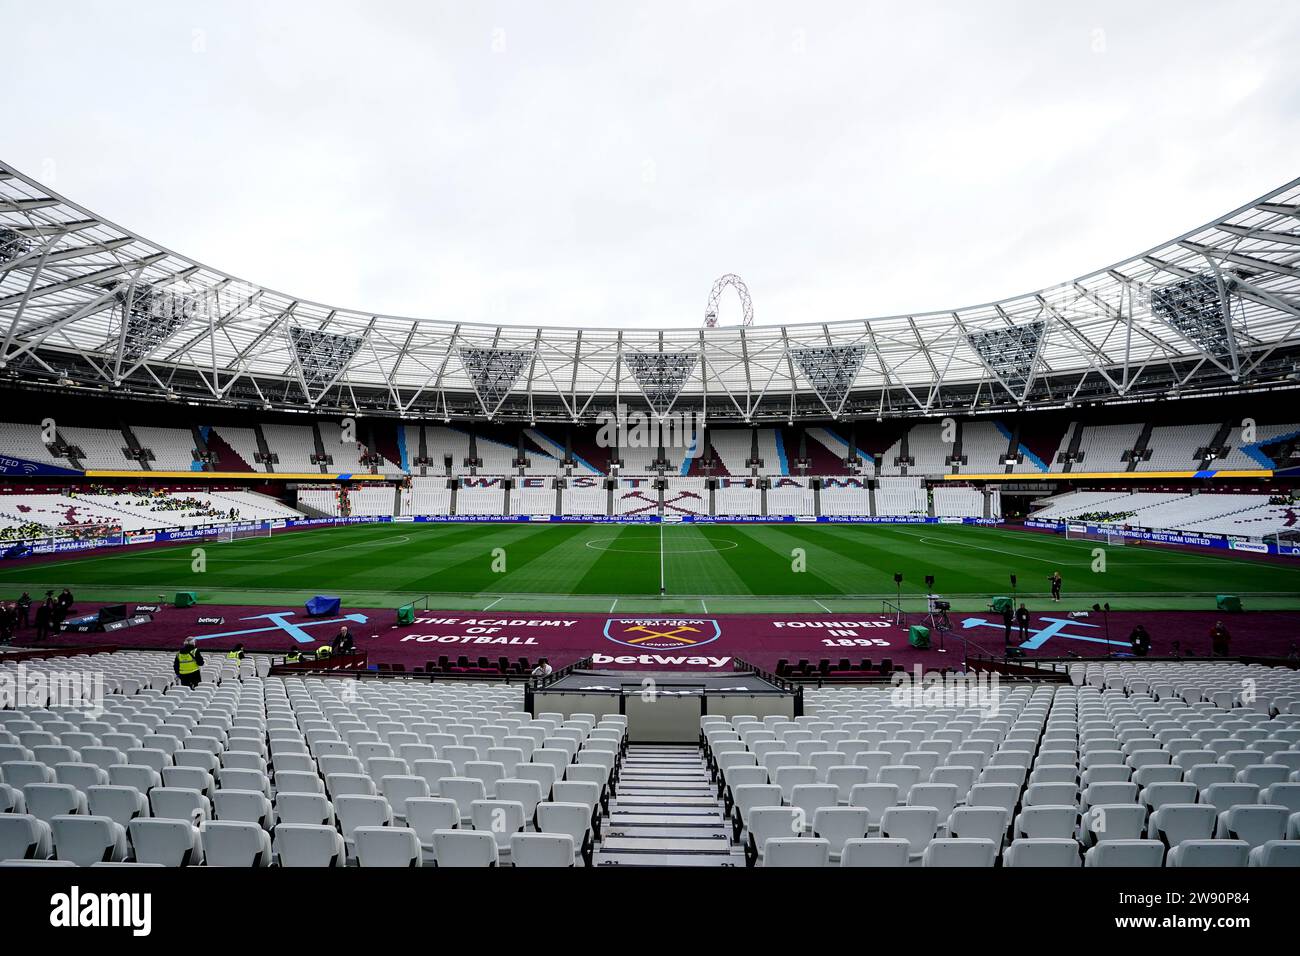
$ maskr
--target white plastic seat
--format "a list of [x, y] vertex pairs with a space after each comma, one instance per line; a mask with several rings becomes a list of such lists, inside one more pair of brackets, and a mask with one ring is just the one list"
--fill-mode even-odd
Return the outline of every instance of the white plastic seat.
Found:
[[535, 814], [537, 804], [543, 799], [542, 785], [535, 780], [528, 780], [520, 778], [505, 778], [497, 784], [497, 799], [517, 802], [522, 804], [526, 821], [531, 821]]
[[31, 814], [7, 813], [0, 816], [0, 860], [19, 860], [48, 859], [52, 853], [52, 832], [49, 823]]
[[69, 785], [83, 792], [92, 786], [108, 785], [107, 771], [93, 764], [85, 763], [60, 763], [55, 765], [55, 778], [58, 783]]
[[412, 775], [391, 775], [383, 777], [380, 781], [380, 791], [388, 800], [393, 811], [395, 819], [400, 823], [406, 819], [406, 805], [409, 799], [430, 797], [429, 785], [423, 777]]
[[1079, 821], [1079, 809], [1072, 805], [1039, 805], [1025, 807], [1017, 816], [1014, 823], [1014, 834], [1016, 839], [1057, 838], [1062, 839], [1073, 838]]
[[946, 823], [957, 803], [959, 795], [957, 786], [953, 784], [933, 783], [918, 783], [911, 788], [907, 797], [907, 806], [933, 807], [938, 811], [940, 824]]
[[554, 783], [559, 779], [560, 773], [555, 767], [547, 763], [530, 763], [519, 764], [516, 768], [515, 777], [519, 779], [531, 780], [539, 783], [542, 790], [544, 800], [549, 799]]
[[886, 810], [881, 819], [880, 829], [882, 837], [907, 839], [910, 847], [909, 856], [911, 860], [919, 860], [930, 841], [934, 838], [938, 824], [939, 811], [932, 807], [894, 807]]
[[850, 765], [837, 765], [829, 768], [826, 772], [826, 782], [837, 787], [838, 791], [838, 801], [840, 805], [848, 805], [852, 788], [857, 785], [864, 785], [871, 782], [869, 768]]
[[27, 812], [48, 823], [57, 815], [85, 814], [88, 808], [85, 795], [69, 784], [42, 783], [40, 784], [28, 784], [22, 788], [23, 796]]
[[473, 830], [450, 829], [434, 831], [433, 836], [434, 853], [438, 867], [489, 867], [496, 866], [498, 861], [497, 843], [492, 834]]
[[524, 830], [526, 822], [524, 805], [516, 801], [494, 800], [475, 800], [471, 807], [471, 821], [474, 830], [492, 833], [498, 844], [498, 852], [509, 849], [511, 836]]
[[733, 831], [738, 835], [747, 822], [747, 815], [752, 808], [759, 806], [780, 806], [782, 802], [781, 788], [774, 784], [740, 784], [731, 788], [733, 803]]
[[766, 842], [773, 838], [793, 837], [802, 833], [804, 826], [804, 814], [799, 808], [783, 806], [762, 806], [751, 808], [747, 819], [748, 835], [746, 846], [746, 855], [749, 865], [763, 862]]
[[1000, 783], [996, 784], [977, 783], [971, 790], [967, 798], [966, 805], [970, 807], [999, 807], [1005, 811], [1008, 828], [1011, 823], [1013, 814], [1018, 803], [1020, 789], [1017, 785]]
[[26, 813], [25, 799], [21, 791], [5, 783], [0, 782], [0, 814], [7, 813]]
[[1165, 847], [1163, 843], [1157, 840], [1127, 839], [1107, 839], [1085, 851], [1084, 867], [1161, 867], [1164, 861]]
[[994, 841], [999, 852], [1005, 840], [1009, 825], [1006, 811], [999, 807], [966, 807], [955, 807], [948, 820], [947, 828], [951, 838], [982, 838]]
[[125, 827], [108, 817], [88, 815], [60, 815], [52, 818], [50, 824], [56, 858], [73, 861], [80, 866], [88, 866], [98, 862], [113, 862], [126, 860], [128, 853], [128, 847]]
[[1216, 810], [1211, 804], [1168, 803], [1152, 813], [1148, 826], [1148, 837], [1161, 840], [1170, 848], [1190, 840], [1207, 840], [1213, 836], [1218, 817]]
[[269, 833], [256, 822], [225, 820], [205, 821], [200, 827], [200, 833], [206, 865], [222, 867], [265, 867], [271, 864], [272, 846]]
[[518, 832], [511, 834], [509, 845], [511, 863], [517, 867], [542, 867], [561, 868], [574, 866], [576, 854], [572, 836], [566, 834]]
[[830, 860], [838, 861], [848, 840], [866, 838], [870, 827], [870, 812], [864, 807], [841, 807], [837, 806], [820, 808], [813, 815], [813, 831], [815, 835], [828, 841]]
[[1215, 836], [1221, 838], [1245, 840], [1253, 849], [1271, 840], [1281, 840], [1285, 838], [1289, 815], [1287, 808], [1258, 804], [1254, 805], [1235, 805], [1220, 813]]
[[275, 793], [308, 793], [325, 794], [325, 784], [316, 772], [277, 770], [274, 776], [273, 785]]
[[901, 803], [905, 803], [911, 787], [919, 783], [922, 777], [922, 771], [920, 767], [908, 764], [891, 764], [880, 768], [876, 779], [879, 784], [893, 784], [899, 788], [899, 799]]
[[256, 790], [263, 792], [269, 799], [272, 795], [270, 781], [266, 774], [257, 770], [239, 769], [227, 766], [218, 771], [217, 778], [218, 786], [223, 789]]
[[471, 819], [473, 802], [477, 800], [483, 800], [487, 799], [485, 783], [478, 778], [458, 777], [451, 777], [440, 780], [440, 796], [456, 801], [460, 810], [462, 825], [468, 825]]
[[319, 794], [278, 794], [274, 806], [277, 827], [290, 824], [333, 826], [335, 821], [333, 806], [327, 798]]
[[877, 838], [852, 839], [846, 843], [841, 856], [840, 865], [844, 867], [907, 867], [909, 860], [911, 843], [905, 839]]
[[1147, 808], [1140, 804], [1101, 804], [1090, 807], [1082, 816], [1080, 828], [1085, 837], [1085, 842], [1092, 843], [1109, 840], [1127, 839], [1131, 840], [1142, 839], [1147, 836], [1148, 818]]
[[345, 844], [347, 845], [350, 857], [354, 855], [353, 833], [358, 826], [388, 826], [392, 824], [392, 812], [387, 800], [379, 796], [345, 795], [337, 798], [333, 803]]
[[794, 788], [790, 804], [802, 812], [803, 818], [803, 830], [811, 832], [816, 814], [822, 809], [838, 807], [839, 789], [832, 784], [816, 783], [799, 785]]
[[308, 824], [282, 823], [275, 829], [274, 846], [275, 854], [282, 867], [342, 867], [346, 861], [346, 850], [342, 835], [331, 826]]
[[360, 826], [355, 829], [354, 834], [358, 864], [362, 867], [408, 868], [423, 866], [421, 846], [415, 830], [405, 827], [373, 826]]
[[177, 788], [155, 787], [149, 792], [149, 799], [152, 816], [156, 818], [187, 821], [195, 824], [211, 818], [211, 804], [207, 797], [197, 791]]
[[107, 785], [92, 787], [86, 791], [89, 813], [98, 816], [106, 816], [125, 827], [133, 819], [140, 816], [148, 816], [150, 812], [147, 799], [143, 793], [133, 787]]
[[1289, 781], [1271, 784], [1263, 789], [1260, 796], [1261, 802], [1271, 805], [1286, 807], [1292, 814], [1300, 813], [1300, 781]]
[[1251, 847], [1246, 841], [1234, 840], [1199, 839], [1184, 841], [1170, 848], [1166, 858], [1166, 867], [1197, 867], [1214, 868], [1247, 866]]
[[252, 823], [268, 831], [273, 826], [274, 812], [271, 802], [260, 791], [217, 790], [212, 794], [213, 812], [217, 820], [228, 822], [241, 822]]
[[1273, 839], [1253, 847], [1249, 852], [1248, 865], [1252, 867], [1286, 867], [1291, 868], [1300, 867], [1300, 841], [1293, 840]]
[[1079, 867], [1081, 863], [1078, 843], [1072, 839], [1040, 838], [1013, 840], [1003, 853], [1004, 867], [1041, 867], [1064, 868]]
[[[332, 800], [342, 796], [374, 796], [378, 793], [374, 780], [366, 774], [338, 773], [332, 773], [325, 778], [324, 793]], [[317, 793], [321, 792], [305, 786], [304, 788], [279, 791], [285, 793]]]
[[210, 796], [215, 789], [212, 775], [205, 770], [196, 767], [174, 766], [169, 766], [164, 768], [161, 774], [164, 786], [170, 788], [191, 789]]
[[1233, 806], [1243, 804], [1257, 804], [1260, 788], [1252, 784], [1230, 783], [1214, 784], [1202, 791], [1198, 802], [1213, 805], [1220, 814]]
[[830, 857], [830, 842], [824, 839], [807, 837], [774, 837], [765, 840], [763, 856], [763, 866], [784, 868], [795, 867], [823, 867], [828, 865]]
[[573, 838], [576, 853], [580, 854], [589, 866], [592, 852], [591, 815], [586, 804], [543, 801], [537, 805], [536, 812], [539, 832], [566, 834]]
[[868, 810], [871, 829], [878, 829], [885, 811], [898, 805], [899, 797], [899, 788], [894, 784], [873, 783], [853, 786], [851, 790], [849, 803], [851, 807], [860, 807]]
[[[1076, 806], [1078, 802], [1078, 787], [1073, 783], [1041, 783], [1029, 785], [1026, 789], [1023, 800], [1023, 805], [1027, 808], [1042, 806]], [[1134, 794], [1137, 787], [1133, 787]]]
[[203, 852], [199, 827], [184, 820], [172, 819], [136, 818], [128, 826], [128, 831], [137, 861], [158, 863], [170, 867], [200, 865], [203, 861]]
[[922, 854], [922, 866], [927, 867], [946, 867], [989, 868], [993, 866], [996, 859], [999, 844], [992, 839], [986, 838], [936, 838], [928, 844]]

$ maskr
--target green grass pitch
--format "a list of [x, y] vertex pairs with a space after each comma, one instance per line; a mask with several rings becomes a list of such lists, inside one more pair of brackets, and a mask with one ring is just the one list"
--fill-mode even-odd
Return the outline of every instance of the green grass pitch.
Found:
[[[413, 599], [430, 608], [639, 613], [848, 612], [880, 611], [882, 600], [895, 598], [894, 572], [904, 574], [903, 595], [915, 610], [927, 573], [936, 576], [936, 591], [951, 599], [955, 610], [983, 610], [992, 595], [1009, 593], [1009, 573], [1019, 575], [1019, 594], [1041, 609], [1051, 571], [1061, 570], [1070, 604], [1102, 598], [1123, 609], [1212, 609], [1214, 593], [1242, 594], [1249, 609], [1300, 609], [1300, 566], [1145, 546], [1109, 546], [1033, 533], [950, 525], [725, 525], [453, 524], [411, 523], [278, 533], [271, 537], [96, 554], [0, 567], [0, 599], [67, 586], [87, 600], [150, 602], [179, 590], [195, 590], [204, 604], [297, 604], [313, 593], [335, 594], [351, 607], [394, 607]], [[195, 570], [194, 547], [204, 549], [206, 568]], [[1093, 570], [1098, 547], [1104, 547], [1105, 570]], [[661, 562], [666, 592], [659, 594]]]

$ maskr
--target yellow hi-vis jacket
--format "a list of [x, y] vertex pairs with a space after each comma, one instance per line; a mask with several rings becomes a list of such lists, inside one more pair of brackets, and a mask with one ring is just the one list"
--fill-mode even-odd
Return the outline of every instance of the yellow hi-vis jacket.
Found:
[[178, 670], [180, 675], [185, 675], [199, 671], [199, 666], [193, 653], [185, 651], [182, 651], [177, 654]]

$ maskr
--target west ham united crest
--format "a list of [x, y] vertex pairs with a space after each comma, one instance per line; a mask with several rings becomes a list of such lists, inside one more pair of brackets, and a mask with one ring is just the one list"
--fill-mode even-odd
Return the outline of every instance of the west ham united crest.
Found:
[[657, 650], [688, 649], [716, 641], [722, 634], [717, 620], [711, 619], [620, 618], [606, 620], [603, 635], [612, 642], [631, 647]]

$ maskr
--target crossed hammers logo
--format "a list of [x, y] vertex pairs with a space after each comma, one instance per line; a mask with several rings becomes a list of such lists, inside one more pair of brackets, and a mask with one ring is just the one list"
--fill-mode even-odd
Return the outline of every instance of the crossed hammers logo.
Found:
[[699, 629], [689, 626], [680, 626], [670, 631], [656, 631], [641, 625], [637, 625], [627, 628], [628, 632], [638, 631], [645, 632], [641, 637], [631, 638], [627, 643], [636, 644], [656, 639], [667, 639], [686, 644], [692, 644], [697, 643], [691, 638], [677, 636], [685, 632], [697, 633]]

